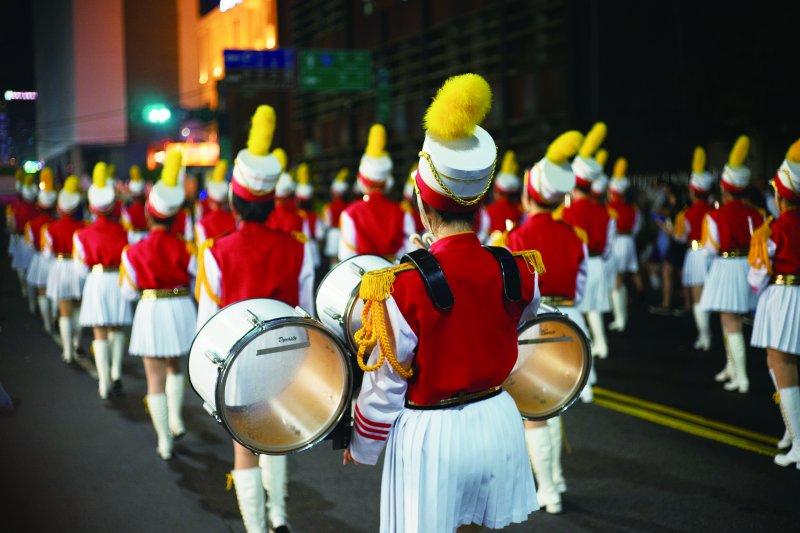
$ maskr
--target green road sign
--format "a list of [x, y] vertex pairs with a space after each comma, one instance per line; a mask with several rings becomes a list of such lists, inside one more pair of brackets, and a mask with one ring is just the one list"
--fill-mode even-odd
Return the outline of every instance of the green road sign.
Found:
[[372, 62], [370, 50], [343, 50], [307, 49], [300, 50], [298, 55], [299, 79], [299, 89], [309, 91], [360, 91], [372, 89]]

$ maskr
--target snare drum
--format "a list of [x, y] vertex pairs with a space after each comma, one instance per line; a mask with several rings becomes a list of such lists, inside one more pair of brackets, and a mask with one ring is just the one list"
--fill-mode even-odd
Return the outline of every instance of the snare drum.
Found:
[[545, 313], [521, 326], [518, 333], [518, 360], [503, 387], [514, 399], [523, 418], [530, 420], [544, 420], [558, 415], [567, 409], [578, 398], [588, 379], [592, 363], [590, 346], [585, 334], [571, 319], [561, 313]]
[[316, 308], [319, 319], [345, 343], [353, 352], [357, 352], [358, 348], [354, 339], [355, 332], [362, 328], [361, 318], [364, 302], [359, 297], [359, 290], [362, 276], [367, 272], [392, 266], [393, 263], [381, 256], [373, 255], [359, 255], [345, 260], [334, 267], [323, 279], [318, 288], [316, 295]]
[[320, 323], [299, 310], [279, 301], [267, 299], [249, 299], [226, 306], [205, 323], [195, 337], [189, 353], [189, 378], [193, 388], [203, 401], [205, 409], [221, 423], [236, 441], [258, 454], [283, 455], [307, 449], [326, 438], [343, 417], [349, 408], [352, 391], [352, 373], [347, 352], [339, 340]]

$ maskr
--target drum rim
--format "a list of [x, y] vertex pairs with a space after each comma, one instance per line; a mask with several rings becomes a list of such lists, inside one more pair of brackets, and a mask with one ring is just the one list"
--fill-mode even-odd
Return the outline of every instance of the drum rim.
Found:
[[566, 323], [572, 326], [578, 335], [579, 341], [582, 345], [584, 349], [584, 362], [588, 362], [588, 368], [581, 378], [573, 394], [555, 411], [550, 412], [545, 415], [533, 416], [524, 414], [520, 411], [523, 419], [533, 421], [544, 421], [559, 416], [575, 403], [580, 396], [580, 394], [588, 381], [593, 362], [593, 358], [591, 354], [591, 345], [585, 333], [576, 323], [565, 314], [557, 311], [552, 312], [540, 313], [534, 319], [527, 321], [519, 326], [517, 331], [519, 336], [529, 328], [545, 320], [553, 320]]
[[[353, 371], [347, 349], [343, 346], [342, 342], [320, 322], [314, 319], [296, 316], [298, 317], [281, 317], [260, 322], [243, 335], [230, 349], [225, 359], [224, 364], [220, 367], [214, 392], [218, 419], [230, 436], [244, 447], [259, 455], [289, 455], [307, 450], [323, 441], [339, 424], [351, 402], [353, 391]], [[338, 347], [343, 357], [345, 369], [345, 396], [338, 409], [339, 411], [332, 423], [316, 438], [297, 448], [280, 452], [273, 451], [269, 452], [249, 445], [241, 441], [229, 427], [229, 423], [225, 414], [223, 390], [219, 385], [226, 377], [235, 358], [244, 346], [248, 344], [259, 334], [284, 324], [301, 324], [318, 330], [332, 340]]]

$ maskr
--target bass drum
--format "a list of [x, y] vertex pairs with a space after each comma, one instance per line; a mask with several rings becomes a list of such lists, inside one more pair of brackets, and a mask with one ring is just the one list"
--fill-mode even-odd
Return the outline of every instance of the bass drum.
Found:
[[316, 295], [316, 308], [320, 321], [338, 336], [340, 340], [346, 344], [353, 353], [358, 352], [358, 347], [355, 342], [354, 335], [362, 327], [361, 318], [364, 302], [359, 297], [359, 292], [362, 276], [367, 272], [392, 266], [393, 263], [381, 256], [373, 255], [360, 255], [343, 260], [327, 273], [318, 287]]
[[518, 332], [518, 360], [503, 387], [514, 399], [524, 419], [541, 421], [561, 414], [578, 398], [589, 377], [592, 361], [589, 341], [581, 329], [565, 315], [558, 313], [545, 313], [522, 325]]
[[226, 306], [205, 323], [195, 337], [189, 353], [189, 377], [192, 387], [204, 402], [204, 408], [222, 424], [235, 440], [258, 454], [283, 455], [307, 449], [326, 438], [348, 412], [352, 390], [352, 372], [347, 351], [335, 335], [305, 313], [279, 301], [267, 299], [250, 299]]

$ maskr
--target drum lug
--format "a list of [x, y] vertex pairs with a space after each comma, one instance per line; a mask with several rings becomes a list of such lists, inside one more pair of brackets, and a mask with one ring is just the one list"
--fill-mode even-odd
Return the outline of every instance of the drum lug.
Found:
[[330, 317], [331, 319], [340, 323], [343, 323], [343, 317], [337, 313], [332, 308], [328, 307], [324, 308], [324, 313]]
[[352, 271], [357, 275], [362, 278], [366, 271], [358, 265], [353, 262], [348, 265], [351, 271]]
[[296, 305], [295, 310], [298, 315], [303, 318], [312, 318], [310, 314], [300, 307]]
[[244, 311], [248, 314], [247, 319], [254, 327], [260, 325], [261, 321], [258, 316], [248, 309]]
[[209, 404], [205, 402], [204, 401], [203, 406], [206, 412], [210, 415], [219, 423], [221, 423], [221, 419], [218, 415], [214, 407]]
[[223, 367], [224, 359], [220, 357], [217, 353], [211, 350], [205, 350], [204, 354], [212, 363], [218, 367]]

